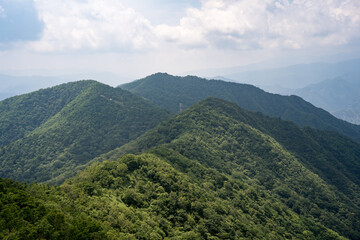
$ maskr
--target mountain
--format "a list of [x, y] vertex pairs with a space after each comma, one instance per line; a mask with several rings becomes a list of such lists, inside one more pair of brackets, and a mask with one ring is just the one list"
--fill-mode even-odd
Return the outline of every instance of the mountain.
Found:
[[274, 91], [274, 86], [279, 86], [280, 88], [296, 89], [305, 87], [311, 84], [315, 84], [327, 79], [358, 72], [358, 67], [360, 63], [360, 59], [353, 59], [336, 63], [316, 63], [292, 65], [287, 67], [275, 68], [260, 70], [235, 72], [230, 74], [224, 75], [224, 77], [230, 78], [242, 83], [247, 83], [258, 86], [266, 90], [271, 87]]
[[252, 239], [344, 239], [337, 233], [312, 219], [298, 215], [264, 190], [250, 186], [237, 179], [233, 179], [216, 171], [197, 165], [193, 166], [202, 170], [203, 181], [199, 182], [193, 177], [182, 173], [160, 158], [151, 154], [126, 155], [114, 161], [93, 164], [77, 176], [58, 187], [53, 187], [37, 184], [26, 185], [9, 180], [0, 179], [0, 238], [5, 239], [144, 239]]
[[6, 98], [35, 91], [41, 88], [45, 88], [49, 87], [66, 82], [64, 78], [58, 77], [33, 76], [15, 76], [0, 74], [0, 100], [6, 99]]
[[[351, 140], [338, 134], [306, 128], [302, 129], [290, 122], [286, 122], [276, 118], [266, 117], [259, 113], [253, 113], [241, 109], [235, 104], [218, 99], [209, 98], [193, 106], [181, 114], [161, 124], [135, 140], [102, 156], [101, 159], [114, 160], [124, 153], [150, 152], [164, 159], [178, 170], [202, 182], [207, 179], [206, 172], [198, 164], [206, 168], [215, 170], [231, 179], [236, 179], [257, 189], [264, 189], [272, 196], [280, 200], [297, 214], [312, 218], [344, 236], [354, 239], [358, 239], [360, 235], [358, 227], [360, 219], [360, 146]], [[216, 177], [210, 177], [209, 183], [210, 189], [216, 188]]]
[[344, 109], [333, 112], [332, 114], [337, 117], [344, 120], [355, 124], [360, 125], [360, 102], [356, 102], [358, 103], [353, 104], [348, 107]]
[[130, 83], [122, 85], [120, 87], [148, 99], [157, 105], [174, 113], [178, 112], [187, 108], [201, 100], [211, 96], [235, 102], [241, 107], [248, 110], [260, 112], [268, 116], [279, 117], [285, 120], [289, 120], [294, 122], [300, 126], [307, 126], [319, 129], [326, 130], [335, 131], [350, 137], [357, 141], [360, 141], [360, 127], [338, 119], [322, 109], [315, 107], [311, 104], [296, 96], [284, 96], [268, 93], [256, 87], [250, 85], [234, 83], [217, 80], [206, 80], [194, 76], [180, 77], [173, 76], [166, 74], [158, 73]]
[[84, 167], [93, 158], [130, 141], [167, 118], [169, 114], [151, 103], [124, 90], [107, 86], [94, 81], [81, 81], [62, 85], [7, 99], [0, 103], [0, 176], [28, 182], [33, 181], [59, 183]]
[[[243, 110], [233, 103], [213, 98], [208, 98], [163, 122], [134, 140], [95, 159], [91, 165], [59, 186], [52, 186], [40, 184], [20, 184], [8, 179], [0, 179], [0, 237], [27, 239], [51, 238], [70, 239], [325, 239], [359, 239], [360, 209], [359, 192], [360, 145], [338, 134], [298, 127], [293, 123]], [[342, 185], [332, 179], [344, 179]]]
[[[26, 71], [23, 71], [20, 73], [24, 75], [16, 75], [0, 74], [0, 100], [1, 100], [18, 95], [29, 93], [40, 89], [52, 87], [63, 83], [72, 82], [81, 79], [97, 79], [103, 83], [113, 86], [122, 82], [127, 82], [132, 79], [127, 77], [122, 77], [112, 73], [104, 72], [89, 72], [81, 74], [73, 74], [63, 75], [59, 74], [54, 77], [54, 73], [48, 72], [49, 76], [43, 75], [30, 75], [30, 73]], [[11, 73], [14, 74], [19, 74], [18, 71]]]
[[356, 124], [360, 124], [360, 121], [356, 121], [360, 115], [359, 107], [360, 95], [360, 73], [354, 73], [331, 79], [328, 79], [317, 84], [314, 84], [301, 89], [296, 90], [294, 93], [315, 105], [324, 109], [330, 112], [336, 116], [340, 118], [351, 122]]

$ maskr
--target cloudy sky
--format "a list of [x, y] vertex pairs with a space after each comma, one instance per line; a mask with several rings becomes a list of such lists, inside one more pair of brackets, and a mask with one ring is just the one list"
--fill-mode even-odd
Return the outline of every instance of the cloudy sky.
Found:
[[179, 74], [199, 69], [232, 67], [261, 62], [270, 62], [276, 59], [291, 63], [331, 58], [329, 56], [357, 57], [360, 49], [360, 0], [354, 0], [182, 0], [4, 0], [0, 0], [0, 73], [27, 74], [70, 74], [84, 72], [111, 72], [126, 78], [138, 78], [158, 71]]

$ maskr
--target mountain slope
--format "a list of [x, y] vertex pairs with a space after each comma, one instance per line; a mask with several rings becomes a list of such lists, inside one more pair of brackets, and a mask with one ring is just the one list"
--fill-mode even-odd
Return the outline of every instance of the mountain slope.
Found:
[[285, 120], [290, 120], [301, 126], [308, 126], [319, 129], [335, 131], [350, 137], [360, 142], [360, 127], [338, 119], [322, 109], [317, 108], [297, 96], [283, 96], [267, 93], [253, 86], [249, 85], [226, 82], [215, 80], [206, 80], [192, 76], [182, 77], [177, 77], [166, 74], [162, 74], [158, 73], [136, 81], [127, 84], [121, 85], [121, 87], [148, 99], [157, 105], [175, 113], [179, 112], [180, 108], [185, 109], [201, 100], [211, 96], [235, 102], [241, 107], [253, 111], [257, 111], [269, 116], [279, 117]]
[[0, 210], [0, 238], [35, 239], [43, 238], [78, 239], [217, 239], [329, 239], [344, 239], [336, 233], [311, 219], [299, 215], [262, 189], [254, 187], [196, 163], [194, 170], [200, 170], [204, 179], [200, 182], [194, 177], [181, 173], [162, 159], [151, 154], [125, 155], [115, 161], [94, 164], [59, 187], [52, 187], [34, 184], [28, 186], [8, 180], [0, 180], [0, 201], [3, 206]]
[[360, 102], [357, 102], [353, 104], [344, 109], [337, 111], [333, 112], [333, 115], [341, 119], [343, 119], [351, 123], [353, 123], [359, 125], [360, 125]]
[[260, 86], [267, 91], [272, 87], [278, 86], [282, 88], [296, 89], [305, 87], [311, 84], [315, 84], [326, 79], [332, 78], [358, 72], [358, 67], [360, 63], [360, 59], [354, 59], [335, 63], [329, 63], [321, 62], [306, 64], [299, 64], [278, 68], [264, 69], [249, 71], [245, 71], [228, 74], [225, 74], [225, 77], [244, 83], [250, 83], [253, 85]]
[[[126, 91], [114, 88], [92, 81], [82, 81], [74, 83], [62, 85], [56, 87], [9, 99], [1, 103], [3, 121], [10, 123], [8, 127], [2, 130], [7, 135], [13, 134], [13, 141], [0, 148], [0, 177], [8, 177], [22, 181], [45, 181], [60, 182], [77, 171], [76, 167], [84, 167], [92, 158], [130, 141], [168, 117], [167, 112], [140, 98]], [[24, 124], [16, 134], [18, 121]]]
[[85, 89], [91, 86], [95, 82], [91, 81], [80, 81], [73, 83], [63, 84], [56, 87], [39, 90], [35, 93], [26, 94], [0, 101], [0, 146], [6, 145], [22, 137], [27, 133], [38, 127], [56, 114], [64, 107], [72, 101]]
[[336, 116], [347, 121], [357, 124], [360, 123], [359, 121], [357, 121], [360, 115], [359, 107], [360, 91], [360, 73], [353, 73], [332, 79], [328, 79], [317, 84], [314, 84], [298, 90], [293, 93], [301, 97], [315, 105], [320, 107], [332, 113]]
[[[234, 104], [218, 99], [207, 99], [143, 135], [137, 139], [103, 156], [104, 159], [115, 159], [123, 153], [134, 153], [144, 151], [148, 151], [165, 159], [179, 170], [202, 181], [202, 172], [194, 166], [198, 163], [240, 180], [254, 187], [263, 189], [270, 192], [298, 214], [315, 219], [319, 222], [343, 235], [353, 239], [358, 239], [360, 235], [358, 227], [360, 223], [360, 191], [359, 183], [360, 161], [360, 146], [349, 139], [336, 134], [308, 129], [302, 130], [293, 124], [242, 110]], [[329, 138], [328, 134], [333, 136], [326, 142], [321, 142]], [[301, 141], [309, 142], [302, 145]], [[293, 135], [297, 135], [292, 142]], [[307, 143], [311, 146], [309, 151]], [[341, 170], [337, 169], [341, 165]]]

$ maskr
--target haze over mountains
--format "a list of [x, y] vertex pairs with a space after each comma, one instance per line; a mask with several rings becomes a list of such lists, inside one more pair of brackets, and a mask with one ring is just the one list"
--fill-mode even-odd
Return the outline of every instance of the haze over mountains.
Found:
[[[193, 75], [200, 75], [208, 78], [254, 85], [269, 92], [285, 95], [298, 95], [316, 106], [324, 109], [339, 118], [355, 124], [359, 123], [360, 114], [358, 104], [358, 98], [355, 93], [358, 92], [360, 77], [360, 59], [353, 59], [335, 63], [317, 62], [306, 64], [289, 65], [285, 67], [267, 68], [259, 64], [255, 66], [213, 69], [193, 71]], [[6, 75], [0, 75], [0, 82], [2, 86], [0, 90], [0, 100], [13, 96], [30, 92], [42, 88], [50, 87], [62, 83], [82, 79], [96, 79], [112, 86], [118, 85], [119, 82], [128, 82], [132, 79], [128, 77], [121, 77], [112, 73], [102, 72], [104, 73], [69, 74], [71, 75], [53, 77], [55, 76], [19, 76], [19, 72], [16, 76]], [[334, 81], [339, 82], [336, 85]]]
[[296, 90], [294, 94], [298, 95], [317, 106], [327, 110], [337, 117], [356, 124], [360, 124], [360, 113], [359, 109], [360, 97], [360, 72], [358, 72], [331, 79], [328, 79], [317, 84], [314, 84], [301, 89]]

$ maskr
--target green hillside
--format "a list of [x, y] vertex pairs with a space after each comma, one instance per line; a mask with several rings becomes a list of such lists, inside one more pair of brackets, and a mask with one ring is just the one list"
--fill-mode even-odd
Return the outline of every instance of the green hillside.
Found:
[[[197, 171], [203, 179], [180, 172], [162, 159], [151, 154], [127, 155], [111, 162], [95, 163], [77, 176], [58, 187], [52, 187], [34, 184], [28, 186], [8, 180], [0, 180], [0, 238], [5, 239], [121, 239], [313, 239], [344, 239], [335, 232], [310, 218], [302, 216], [294, 212], [261, 188], [248, 185], [241, 180], [232, 178], [213, 169], [207, 168], [193, 161], [192, 169]], [[169, 160], [174, 158], [169, 154]]]
[[6, 99], [0, 102], [0, 146], [6, 145], [24, 136], [24, 135], [38, 127], [60, 111], [65, 106], [75, 99], [83, 90], [94, 84], [94, 81], [80, 81], [72, 83], [63, 84], [56, 87], [39, 90], [35, 93], [26, 94]]
[[5, 123], [0, 125], [6, 139], [0, 149], [0, 177], [9, 177], [20, 181], [61, 182], [86, 165], [94, 157], [107, 152], [132, 140], [168, 117], [168, 113], [149, 102], [126, 91], [104, 85], [94, 81], [80, 81], [55, 87], [8, 99], [0, 103], [1, 120]]
[[180, 110], [180, 103], [183, 110], [198, 102], [208, 97], [215, 97], [230, 101], [235, 102], [241, 107], [248, 110], [260, 112], [266, 115], [280, 118], [286, 120], [290, 120], [301, 126], [308, 126], [318, 129], [335, 131], [350, 137], [360, 142], [360, 126], [351, 124], [336, 118], [324, 110], [315, 107], [297, 96], [282, 96], [265, 92], [260, 89], [250, 85], [227, 82], [216, 80], [206, 80], [194, 76], [180, 77], [170, 76], [172, 75], [158, 73], [136, 81], [119, 86], [148, 99], [157, 105], [177, 114]]
[[[359, 165], [358, 144], [347, 138], [337, 134], [310, 129], [301, 129], [292, 123], [243, 110], [233, 103], [213, 98], [209, 98], [191, 107], [182, 113], [167, 120], [138, 138], [91, 161], [91, 165], [59, 186], [19, 184], [11, 180], [0, 180], [0, 238], [19, 239], [220, 239], [360, 239], [360, 212], [358, 175]], [[333, 171], [319, 166], [333, 163]], [[50, 119], [44, 127], [52, 126]], [[341, 183], [346, 187], [341, 191]], [[332, 178], [339, 180], [332, 182]]]
[[212, 98], [195, 105], [183, 113], [160, 125], [137, 139], [101, 157], [105, 159], [115, 159], [123, 153], [135, 153], [143, 151], [148, 151], [167, 160], [177, 169], [201, 181], [205, 178], [199, 169], [194, 168], [195, 163], [199, 163], [203, 166], [213, 169], [253, 186], [270, 192], [295, 212], [300, 215], [312, 218], [343, 235], [353, 239], [359, 239], [360, 209], [359, 173], [360, 167], [360, 146], [349, 139], [337, 134], [308, 129], [301, 129], [291, 123], [245, 111], [234, 104], [221, 100]]

